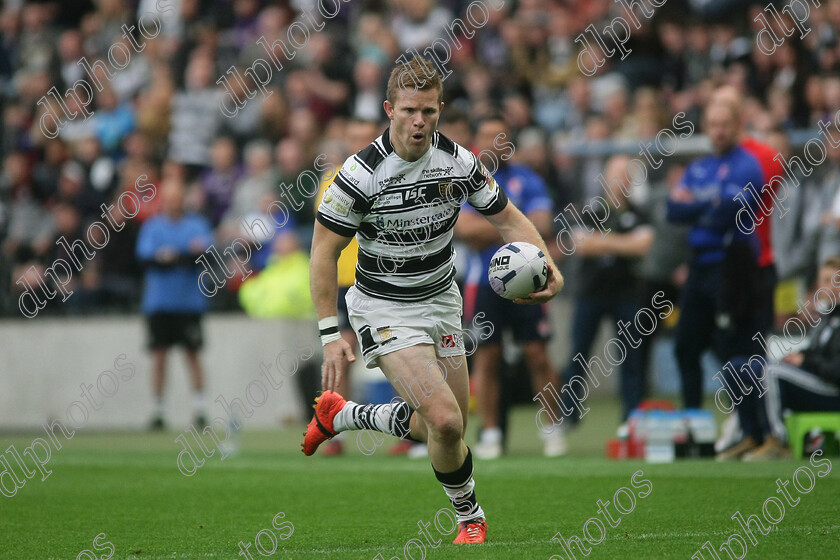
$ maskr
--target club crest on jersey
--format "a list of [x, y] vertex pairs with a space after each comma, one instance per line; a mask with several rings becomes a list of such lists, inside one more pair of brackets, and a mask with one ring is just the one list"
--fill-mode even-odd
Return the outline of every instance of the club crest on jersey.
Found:
[[438, 183], [438, 187], [439, 193], [442, 198], [452, 198], [453, 189], [453, 185], [452, 181], [442, 182]]
[[390, 326], [384, 327], [377, 327], [373, 337], [375, 342], [380, 344], [384, 344], [396, 339]]

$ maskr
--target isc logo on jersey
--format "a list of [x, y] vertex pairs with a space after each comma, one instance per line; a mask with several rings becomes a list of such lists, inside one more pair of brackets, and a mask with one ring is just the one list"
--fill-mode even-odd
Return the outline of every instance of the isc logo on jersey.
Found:
[[425, 197], [425, 192], [426, 186], [411, 188], [405, 195], [406, 200], [413, 200], [420, 199]]
[[348, 216], [349, 212], [352, 207], [353, 203], [352, 197], [345, 193], [335, 185], [331, 185], [326, 191], [322, 201], [322, 204], [336, 214], [344, 217]]

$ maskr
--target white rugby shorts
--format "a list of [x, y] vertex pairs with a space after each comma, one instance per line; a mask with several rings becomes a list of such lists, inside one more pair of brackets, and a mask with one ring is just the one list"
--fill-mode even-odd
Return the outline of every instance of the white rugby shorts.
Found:
[[438, 357], [462, 356], [465, 352], [461, 320], [463, 304], [457, 285], [453, 282], [448, 291], [419, 302], [398, 302], [371, 297], [361, 292], [354, 286], [349, 289], [345, 297], [350, 323], [356, 333], [367, 368], [377, 367], [377, 358], [382, 355], [419, 344], [433, 344]]

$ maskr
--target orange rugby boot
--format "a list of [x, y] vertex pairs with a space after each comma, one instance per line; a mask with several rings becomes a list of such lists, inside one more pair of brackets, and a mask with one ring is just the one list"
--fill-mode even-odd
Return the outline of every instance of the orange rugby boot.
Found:
[[463, 522], [459, 524], [459, 532], [452, 544], [479, 544], [485, 542], [487, 529], [485, 518], [476, 518], [471, 520]]
[[314, 454], [320, 444], [333, 437], [337, 434], [333, 426], [333, 420], [335, 416], [345, 405], [347, 401], [340, 395], [332, 391], [327, 391], [316, 397], [314, 406], [315, 412], [304, 434], [304, 439], [301, 444], [302, 450], [305, 455], [310, 456]]

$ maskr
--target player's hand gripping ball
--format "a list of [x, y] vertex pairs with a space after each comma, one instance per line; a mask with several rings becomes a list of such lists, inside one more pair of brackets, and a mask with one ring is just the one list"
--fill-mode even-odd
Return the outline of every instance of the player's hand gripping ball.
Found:
[[488, 273], [490, 285], [497, 294], [506, 299], [513, 300], [517, 298], [524, 297], [545, 287], [547, 280], [547, 263], [544, 253], [537, 247], [527, 242], [513, 242], [502, 246], [494, 255], [490, 262]]

